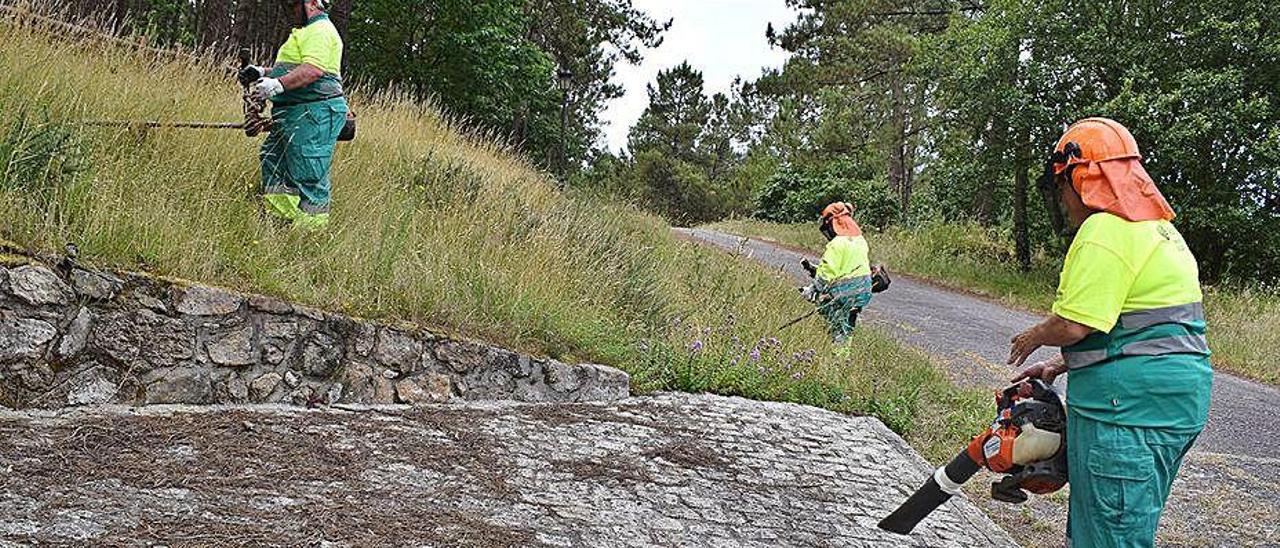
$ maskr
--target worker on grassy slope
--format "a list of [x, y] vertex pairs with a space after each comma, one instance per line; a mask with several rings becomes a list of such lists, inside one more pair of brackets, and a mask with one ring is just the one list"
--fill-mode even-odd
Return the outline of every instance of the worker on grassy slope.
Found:
[[849, 203], [838, 202], [829, 205], [821, 212], [820, 230], [829, 239], [820, 262], [815, 268], [806, 260], [801, 262], [814, 278], [814, 282], [803, 290], [806, 297], [817, 305], [826, 319], [832, 338], [842, 343], [852, 332], [856, 325], [858, 315], [872, 298], [872, 273], [869, 261], [869, 248], [860, 228], [852, 217], [852, 207]]
[[1013, 338], [1009, 363], [1018, 367], [1040, 346], [1061, 346], [1061, 356], [1025, 369], [1015, 380], [1037, 376], [1048, 381], [1069, 371], [1067, 442], [1070, 490], [1067, 546], [1153, 546], [1158, 522], [1175, 476], [1206, 421], [1209, 407], [1212, 371], [1196, 260], [1171, 222], [1175, 215], [1141, 164], [1137, 144], [1127, 129], [1110, 119], [1089, 118], [1072, 125], [1058, 143], [1042, 178], [1042, 190], [1058, 199], [1057, 218], [1066, 218], [1076, 233], [1065, 260], [1051, 317]]
[[280, 49], [273, 67], [246, 67], [240, 74], [241, 81], [254, 82], [252, 92], [258, 100], [270, 100], [272, 104], [272, 130], [261, 148], [262, 192], [266, 211], [306, 229], [317, 229], [327, 225], [329, 218], [331, 180], [330, 170], [338, 136], [346, 121], [348, 106], [344, 97], [340, 73], [343, 50], [343, 41], [326, 13], [326, 0], [289, 0], [297, 22], [288, 39]]

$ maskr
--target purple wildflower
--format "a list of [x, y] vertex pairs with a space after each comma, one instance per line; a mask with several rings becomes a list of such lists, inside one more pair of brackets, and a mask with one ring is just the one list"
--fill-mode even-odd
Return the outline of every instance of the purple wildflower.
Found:
[[749, 357], [751, 361], [755, 362], [761, 360], [761, 352], [758, 346], [751, 350]]
[[801, 372], [797, 371], [798, 372], [793, 373], [791, 377], [793, 380], [797, 381], [802, 380], [803, 376]]
[[691, 343], [689, 347], [690, 351], [695, 353], [701, 351], [703, 347], [703, 342], [700, 340], [696, 340]]

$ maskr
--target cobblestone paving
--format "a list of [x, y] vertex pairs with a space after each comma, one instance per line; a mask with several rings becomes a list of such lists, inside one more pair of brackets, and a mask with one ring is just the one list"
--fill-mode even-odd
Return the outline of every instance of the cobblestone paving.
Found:
[[280, 407], [95, 409], [0, 416], [0, 544], [83, 545], [209, 545], [406, 546], [1012, 546], [1008, 537], [967, 500], [951, 500], [907, 538], [877, 530], [874, 525], [930, 471], [928, 465], [879, 422], [800, 406], [709, 396], [667, 394], [606, 404], [532, 405], [485, 403], [419, 408], [356, 408], [307, 411]]

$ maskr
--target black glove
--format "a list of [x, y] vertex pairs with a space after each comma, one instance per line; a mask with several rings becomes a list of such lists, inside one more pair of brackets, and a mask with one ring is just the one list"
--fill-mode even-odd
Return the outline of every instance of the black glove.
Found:
[[265, 70], [263, 67], [252, 65], [248, 65], [239, 70], [237, 78], [240, 84], [245, 87], [249, 87], [261, 79], [265, 77]]
[[802, 268], [808, 273], [810, 277], [816, 276], [817, 267], [814, 265], [807, 259], [802, 259], [801, 264]]
[[877, 265], [879, 264], [871, 266], [872, 286], [872, 293], [878, 293], [883, 292], [889, 288], [891, 281], [889, 274], [883, 265]]

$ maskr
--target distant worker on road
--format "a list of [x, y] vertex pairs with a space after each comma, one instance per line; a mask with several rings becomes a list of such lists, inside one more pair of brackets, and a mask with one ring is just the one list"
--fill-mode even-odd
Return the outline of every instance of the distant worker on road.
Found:
[[828, 241], [819, 265], [814, 266], [807, 260], [801, 261], [804, 267], [814, 279], [812, 284], [802, 289], [804, 296], [819, 307], [821, 313], [828, 322], [828, 329], [835, 341], [844, 342], [852, 333], [856, 325], [857, 317], [872, 298], [872, 268], [869, 262], [869, 247], [859, 225], [852, 217], [853, 206], [848, 203], [839, 202], [828, 205], [820, 214], [820, 229]]
[[1024, 369], [1014, 380], [1036, 377], [1049, 381], [1069, 371], [1067, 441], [1070, 492], [1067, 545], [1075, 547], [1153, 546], [1159, 519], [1180, 465], [1206, 423], [1213, 377], [1196, 259], [1170, 221], [1176, 216], [1143, 167], [1137, 143], [1125, 127], [1107, 118], [1089, 118], [1072, 125], [1058, 142], [1041, 179], [1041, 189], [1058, 202], [1055, 218], [1076, 232], [1064, 263], [1051, 317], [1013, 338], [1009, 363], [1019, 367], [1040, 346], [1061, 347], [1061, 356]]
[[241, 82], [251, 86], [255, 98], [272, 102], [272, 130], [260, 150], [263, 204], [267, 212], [305, 229], [315, 230], [326, 226], [329, 221], [331, 187], [330, 172], [337, 139], [345, 123], [349, 108], [344, 97], [340, 72], [344, 45], [338, 32], [326, 13], [326, 0], [286, 0], [292, 7], [296, 23], [288, 39], [279, 50], [273, 67], [247, 66], [239, 75]]

